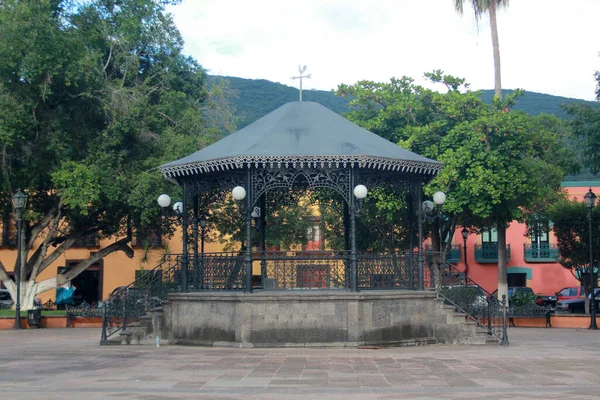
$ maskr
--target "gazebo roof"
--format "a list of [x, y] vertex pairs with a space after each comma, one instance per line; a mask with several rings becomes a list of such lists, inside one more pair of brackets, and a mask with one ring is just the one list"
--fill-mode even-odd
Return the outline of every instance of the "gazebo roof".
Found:
[[441, 163], [411, 152], [379, 136], [360, 127], [316, 102], [289, 102], [244, 128], [199, 151], [178, 160], [162, 165], [160, 169], [166, 177], [173, 178], [231, 169], [240, 169], [250, 165], [258, 167], [334, 167], [342, 165], [355, 165], [362, 168], [380, 169], [429, 175], [436, 174], [442, 167]]

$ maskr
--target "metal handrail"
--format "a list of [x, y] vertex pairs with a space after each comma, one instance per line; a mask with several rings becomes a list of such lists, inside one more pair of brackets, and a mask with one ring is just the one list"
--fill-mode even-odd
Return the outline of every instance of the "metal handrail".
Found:
[[162, 261], [154, 268], [143, 273], [132, 283], [116, 291], [108, 298], [104, 302], [102, 306], [103, 312], [102, 330], [100, 344], [107, 344], [109, 338], [119, 332], [127, 329], [127, 324], [133, 322], [153, 308], [160, 306], [167, 298], [168, 293], [181, 291], [180, 273], [180, 255], [165, 255]]
[[506, 331], [507, 325], [506, 311], [507, 313], [506, 299], [499, 300], [493, 296], [478, 284], [456, 268], [453, 264], [448, 263], [443, 266], [440, 276], [441, 282], [438, 294], [446, 303], [455, 307], [458, 311], [463, 313], [480, 327], [486, 329], [489, 336], [493, 336], [500, 340], [502, 344], [508, 344], [508, 339]]

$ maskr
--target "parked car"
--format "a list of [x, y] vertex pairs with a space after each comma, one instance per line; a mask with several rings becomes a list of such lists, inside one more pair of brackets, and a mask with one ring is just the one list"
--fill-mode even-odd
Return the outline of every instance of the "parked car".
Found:
[[[509, 303], [514, 302], [519, 298], [530, 297], [535, 304], [542, 307], [546, 307], [555, 308], [558, 298], [554, 295], [536, 295], [531, 287], [508, 287], [508, 291]], [[497, 290], [492, 293], [493, 297], [497, 297]]]
[[584, 296], [585, 291], [583, 286], [578, 286], [574, 287], [567, 287], [562, 289], [557, 292], [556, 293], [557, 296], [559, 301], [566, 300], [577, 299]]
[[[580, 297], [578, 298], [563, 300], [557, 302], [556, 310], [558, 311], [572, 313], [585, 313], [585, 297]], [[596, 310], [600, 310], [600, 288], [596, 288], [594, 291], [595, 298]]]
[[0, 289], [0, 308], [11, 308], [14, 302], [13, 301], [8, 290], [6, 289]]

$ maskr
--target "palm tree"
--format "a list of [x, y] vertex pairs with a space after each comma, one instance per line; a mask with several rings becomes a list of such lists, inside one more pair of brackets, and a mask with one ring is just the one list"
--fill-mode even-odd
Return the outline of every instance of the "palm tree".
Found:
[[[501, 74], [500, 54], [496, 14], [497, 7], [507, 7], [510, 0], [470, 0], [472, 6], [474, 10], [477, 23], [482, 15], [488, 12], [490, 20], [490, 25], [491, 29], [493, 50], [495, 77], [495, 94], [501, 101], [502, 97]], [[462, 15], [463, 11], [464, 0], [455, 0], [455, 5], [456, 11]]]
[[[476, 20], [478, 24], [481, 16], [487, 12], [489, 14], [492, 39], [494, 61], [495, 79], [495, 96], [502, 101], [501, 69], [499, 45], [496, 15], [496, 11], [498, 7], [507, 7], [510, 0], [470, 0], [472, 6], [474, 10]], [[506, 232], [507, 224], [502, 221], [496, 221], [498, 237], [498, 298], [500, 299], [502, 295], [506, 295], [508, 305], [507, 263], [506, 238]], [[458, 13], [463, 14], [463, 0], [455, 0], [455, 8]], [[488, 139], [488, 151], [490, 148], [490, 144]]]

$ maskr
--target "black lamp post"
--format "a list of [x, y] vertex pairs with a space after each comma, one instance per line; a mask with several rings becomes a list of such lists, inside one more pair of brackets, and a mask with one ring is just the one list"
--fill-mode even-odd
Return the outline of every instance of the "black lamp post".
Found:
[[22, 241], [22, 213], [26, 205], [28, 196], [19, 189], [13, 196], [12, 199], [13, 206], [17, 212], [17, 259], [15, 269], [17, 290], [16, 291], [16, 305], [15, 324], [13, 329], [21, 329], [20, 312], [20, 299], [21, 277], [21, 263]]
[[201, 230], [201, 253], [203, 259], [204, 255], [205, 232], [207, 224], [207, 219], [206, 215], [201, 215], [199, 219], [199, 223]]
[[[446, 199], [446, 193], [439, 191], [434, 194], [433, 198], [434, 202], [428, 200], [423, 201], [421, 205], [421, 210], [417, 211], [418, 223], [418, 256], [417, 260], [418, 274], [418, 290], [424, 290], [424, 266], [423, 243], [423, 225], [426, 220], [430, 220], [432, 221], [439, 217], [440, 221], [441, 226], [442, 211], [441, 209]], [[440, 243], [443, 242], [441, 230], [440, 228]], [[434, 212], [434, 203], [437, 205], [437, 212]]]
[[[189, 261], [188, 256], [188, 222], [185, 202], [179, 201], [173, 205], [173, 211], [178, 218], [181, 218], [182, 232], [182, 245], [181, 268], [181, 284], [183, 292], [187, 292], [188, 288], [188, 265]], [[166, 194], [162, 194], [158, 197], [157, 202], [162, 209], [165, 209], [171, 205], [171, 197]], [[185, 185], [183, 185], [183, 197], [185, 200]]]
[[467, 249], [467, 240], [469, 233], [468, 229], [465, 226], [461, 231], [463, 242], [464, 257], [465, 269], [464, 274], [465, 272], [465, 284], [467, 284], [468, 280], [468, 270]]
[[590, 264], [590, 274], [589, 272], [590, 280], [590, 313], [591, 317], [589, 329], [596, 330], [598, 329], [596, 322], [595, 291], [595, 278], [593, 258], [593, 247], [592, 224], [592, 211], [595, 205], [596, 196], [590, 187], [589, 192], [585, 194], [584, 199], [586, 205], [589, 211], [589, 216], [588, 220], [589, 226], [589, 242]]

